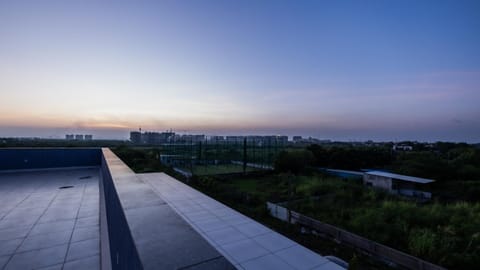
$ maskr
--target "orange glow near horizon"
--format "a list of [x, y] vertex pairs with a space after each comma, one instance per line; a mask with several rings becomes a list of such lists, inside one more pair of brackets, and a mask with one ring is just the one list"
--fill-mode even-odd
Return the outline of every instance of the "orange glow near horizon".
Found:
[[[187, 1], [135, 3], [130, 4], [60, 1], [25, 4], [21, 1], [0, 1], [0, 136], [43, 136], [60, 137], [67, 132], [89, 132], [107, 137], [126, 138], [129, 130], [143, 129], [157, 131], [170, 129], [203, 133], [226, 132], [261, 132], [350, 139], [444, 139], [477, 141], [480, 133], [480, 73], [478, 24], [480, 20], [475, 8], [454, 2], [444, 5], [419, 5], [377, 3], [378, 9], [365, 5], [347, 5], [317, 1], [299, 3], [291, 1], [273, 6], [266, 3], [215, 3], [212, 9], [209, 4], [193, 5]], [[440, 15], [448, 5], [454, 10], [463, 10], [449, 20]], [[412, 14], [411, 8], [420, 10]]]
[[39, 128], [87, 129], [130, 130], [135, 130], [141, 127], [145, 130], [165, 130], [169, 129], [180, 130], [203, 130], [207, 131], [212, 130], [252, 130], [264, 128], [269, 129], [276, 129], [302, 127], [310, 125], [317, 125], [328, 124], [329, 120], [322, 123], [317, 119], [316, 123], [307, 120], [294, 117], [285, 120], [279, 124], [267, 115], [260, 114], [256, 117], [250, 117], [247, 119], [240, 117], [229, 117], [222, 114], [213, 117], [209, 117], [208, 115], [192, 117], [186, 115], [175, 117], [164, 118], [135, 114], [131, 115], [127, 114], [112, 116], [113, 114], [91, 117], [93, 116], [70, 115], [63, 114], [63, 116], [44, 115], [40, 115], [27, 112], [20, 112], [16, 114], [2, 114], [0, 117], [0, 126]]

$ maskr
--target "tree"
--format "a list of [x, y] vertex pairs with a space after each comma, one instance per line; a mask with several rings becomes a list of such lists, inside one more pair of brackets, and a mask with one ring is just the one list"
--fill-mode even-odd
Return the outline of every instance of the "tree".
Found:
[[303, 171], [306, 167], [311, 166], [314, 164], [315, 159], [311, 151], [305, 150], [301, 150], [299, 151], [293, 151], [289, 152], [285, 151], [281, 151], [278, 155], [274, 163], [275, 170], [282, 172], [287, 172], [295, 174], [298, 174]]

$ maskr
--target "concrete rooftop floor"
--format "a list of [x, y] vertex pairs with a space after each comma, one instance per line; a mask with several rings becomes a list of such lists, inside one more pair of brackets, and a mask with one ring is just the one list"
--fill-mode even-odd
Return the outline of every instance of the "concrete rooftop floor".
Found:
[[[5, 172], [0, 173], [0, 269], [87, 269], [91, 270], [100, 269], [99, 206], [99, 168], [84, 168], [82, 169], [69, 169]], [[72, 185], [72, 188], [59, 188]]]

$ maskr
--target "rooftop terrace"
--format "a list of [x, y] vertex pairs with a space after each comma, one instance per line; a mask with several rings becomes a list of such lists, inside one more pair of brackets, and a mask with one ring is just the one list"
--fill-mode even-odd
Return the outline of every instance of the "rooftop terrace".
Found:
[[90, 270], [99, 269], [100, 265], [99, 214], [99, 168], [91, 169], [73, 169], [34, 171], [0, 174], [0, 265], [7, 269], [38, 269], [48, 266], [52, 267], [48, 269], [78, 269], [78, 265], [87, 266]]
[[330, 261], [215, 200], [162, 173], [136, 174], [132, 171], [108, 149], [0, 149], [0, 269], [225, 269], [344, 269]]

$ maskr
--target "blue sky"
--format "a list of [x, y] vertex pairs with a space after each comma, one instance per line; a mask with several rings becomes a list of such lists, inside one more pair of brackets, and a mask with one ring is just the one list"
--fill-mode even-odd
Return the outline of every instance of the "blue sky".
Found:
[[275, 134], [300, 135], [342, 140], [443, 140], [479, 142], [480, 128], [480, 1], [164, 1], [0, 1], [0, 136], [61, 136], [70, 132], [91, 132], [97, 137], [128, 138], [128, 131], [142, 126], [143, 130], [163, 130], [172, 128], [180, 132], [199, 132], [209, 134]]

